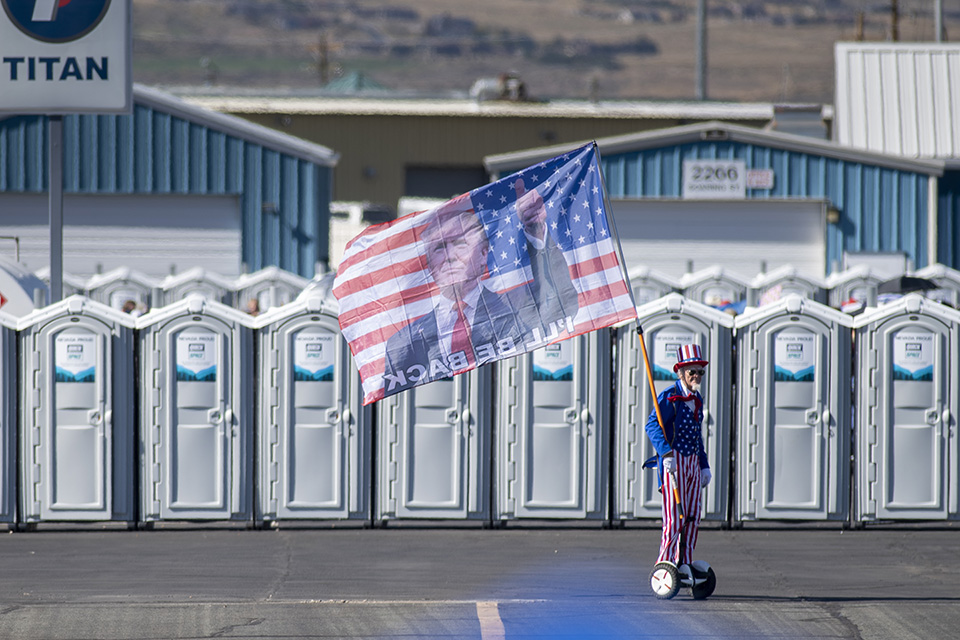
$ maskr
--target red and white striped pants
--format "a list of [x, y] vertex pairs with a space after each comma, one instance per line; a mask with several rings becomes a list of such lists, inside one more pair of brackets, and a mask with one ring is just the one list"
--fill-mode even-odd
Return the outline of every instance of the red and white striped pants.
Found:
[[[670, 561], [678, 566], [692, 561], [698, 535], [701, 507], [701, 471], [698, 455], [685, 456], [674, 452], [677, 469], [674, 474], [664, 474], [662, 490], [662, 516], [663, 520], [661, 544], [657, 562]], [[677, 488], [683, 512], [683, 519], [678, 509], [673, 487]], [[681, 530], [683, 534], [683, 543], [681, 546]]]

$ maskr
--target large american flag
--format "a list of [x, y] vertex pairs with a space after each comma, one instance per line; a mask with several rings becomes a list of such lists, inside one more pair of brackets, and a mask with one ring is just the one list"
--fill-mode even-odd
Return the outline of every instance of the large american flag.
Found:
[[547, 344], [636, 318], [632, 295], [624, 273], [618, 245], [611, 228], [612, 221], [604, 206], [603, 185], [595, 144], [590, 144], [530, 167], [429, 210], [417, 212], [389, 222], [369, 227], [347, 244], [332, 290], [340, 302], [339, 323], [360, 371], [366, 404], [390, 395], [384, 381], [387, 342], [394, 333], [434, 310], [439, 291], [426, 264], [424, 244], [419, 234], [443, 206], [469, 206], [482, 224], [489, 244], [485, 287], [498, 293], [526, 283], [532, 276], [523, 225], [518, 220], [516, 201], [522, 190], [535, 190], [541, 195], [546, 212], [547, 240], [561, 250], [577, 295], [578, 311], [565, 330], [549, 337]]

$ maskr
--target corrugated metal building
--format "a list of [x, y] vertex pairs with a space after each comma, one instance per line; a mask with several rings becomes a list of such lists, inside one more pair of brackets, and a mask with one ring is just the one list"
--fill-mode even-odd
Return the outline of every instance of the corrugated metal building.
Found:
[[[309, 277], [314, 274], [316, 262], [327, 262], [329, 219], [333, 172], [339, 156], [329, 149], [231, 116], [202, 109], [160, 91], [135, 84], [133, 115], [73, 115], [64, 117], [64, 270], [81, 275], [123, 266], [157, 277], [198, 266], [230, 276], [271, 265]], [[36, 271], [49, 261], [49, 234], [47, 224], [48, 128], [45, 116], [15, 116], [0, 119], [0, 235], [19, 237], [22, 262]]]
[[480, 101], [467, 98], [394, 97], [189, 95], [183, 98], [199, 106], [240, 116], [259, 124], [335, 148], [343, 154], [336, 175], [337, 200], [374, 202], [395, 207], [402, 196], [449, 198], [487, 183], [482, 158], [520, 148], [558, 144], [721, 119], [750, 127], [801, 127], [827, 137], [829, 112], [819, 105], [784, 106], [762, 103], [551, 100], [543, 102]]
[[[647, 265], [674, 277], [716, 264], [749, 278], [765, 269], [790, 264], [806, 275], [820, 277], [854, 261], [856, 252], [905, 252], [917, 267], [937, 262], [956, 266], [956, 238], [943, 232], [947, 221], [938, 210], [944, 198], [957, 203], [957, 181], [940, 182], [945, 163], [937, 160], [917, 160], [858, 150], [825, 141], [715, 122], [598, 140], [606, 183], [628, 269]], [[693, 171], [728, 167], [746, 174], [738, 177], [740, 189], [723, 196], [696, 193]], [[490, 172], [500, 176], [566, 151], [570, 147], [552, 147], [488, 157], [485, 161]]]
[[838, 142], [852, 147], [914, 158], [933, 158], [945, 161], [945, 172], [938, 185], [937, 204], [938, 261], [956, 268], [960, 263], [960, 43], [874, 43], [852, 42], [836, 44], [835, 138]]

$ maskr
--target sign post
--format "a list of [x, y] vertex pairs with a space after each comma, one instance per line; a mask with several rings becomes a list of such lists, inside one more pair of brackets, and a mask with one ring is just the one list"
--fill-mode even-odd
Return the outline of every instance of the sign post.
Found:
[[63, 115], [75, 113], [129, 114], [132, 109], [132, 75], [131, 0], [0, 0], [0, 114], [46, 114], [49, 121], [49, 185], [51, 302], [57, 302], [62, 295], [63, 147]]

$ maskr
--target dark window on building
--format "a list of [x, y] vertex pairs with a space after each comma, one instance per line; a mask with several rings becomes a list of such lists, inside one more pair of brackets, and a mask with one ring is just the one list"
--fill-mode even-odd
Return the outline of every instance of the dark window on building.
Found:
[[407, 166], [405, 172], [405, 195], [417, 197], [443, 198], [448, 199], [489, 183], [488, 177], [483, 167], [429, 167]]

